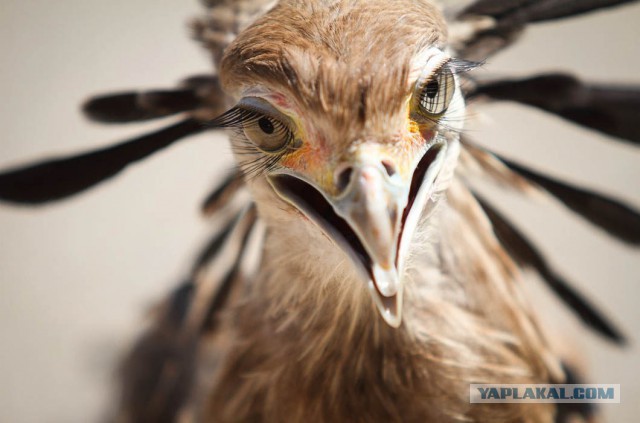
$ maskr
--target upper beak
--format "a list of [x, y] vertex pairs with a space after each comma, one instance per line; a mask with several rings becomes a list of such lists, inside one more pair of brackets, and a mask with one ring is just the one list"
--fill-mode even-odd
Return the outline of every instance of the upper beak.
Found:
[[351, 180], [343, 195], [333, 201], [335, 212], [347, 222], [361, 241], [372, 262], [372, 271], [377, 288], [383, 296], [389, 297], [397, 294], [398, 290], [397, 248], [401, 227], [401, 215], [407, 203], [409, 187], [398, 178], [392, 178], [398, 174], [389, 175], [381, 165], [375, 165], [365, 163], [350, 171]]
[[280, 172], [270, 175], [269, 179], [277, 194], [301, 211], [322, 228], [352, 259], [361, 273], [384, 320], [393, 327], [401, 325], [403, 291], [402, 274], [406, 245], [410, 242], [420, 214], [429, 200], [435, 179], [442, 164], [446, 148], [446, 144], [432, 144], [419, 159], [415, 160], [411, 170], [404, 175], [397, 171], [388, 158], [383, 158], [375, 151], [357, 155], [348, 166], [340, 172], [347, 178], [336, 178], [344, 181], [339, 194], [332, 196], [326, 195], [324, 190], [300, 175], [288, 172]]

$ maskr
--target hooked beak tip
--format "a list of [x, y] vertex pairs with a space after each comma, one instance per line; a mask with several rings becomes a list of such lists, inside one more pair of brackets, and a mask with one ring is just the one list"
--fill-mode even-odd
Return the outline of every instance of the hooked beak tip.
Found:
[[375, 305], [384, 321], [390, 326], [397, 329], [402, 323], [402, 305], [403, 299], [402, 286], [399, 286], [398, 290], [394, 295], [388, 296], [382, 296], [374, 281], [369, 281], [369, 287], [370, 293], [374, 300]]
[[371, 270], [375, 285], [382, 296], [389, 297], [396, 295], [398, 292], [400, 283], [400, 279], [398, 270], [393, 264], [390, 268], [385, 269], [377, 263], [374, 262]]

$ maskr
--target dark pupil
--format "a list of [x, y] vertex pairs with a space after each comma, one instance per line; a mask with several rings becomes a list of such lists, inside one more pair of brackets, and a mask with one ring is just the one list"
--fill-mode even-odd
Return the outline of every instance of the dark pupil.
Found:
[[425, 92], [427, 96], [428, 97], [432, 99], [436, 96], [439, 90], [439, 85], [438, 81], [434, 80], [428, 83], [426, 87], [426, 92]]
[[264, 117], [263, 117], [258, 120], [258, 122], [259, 126], [263, 132], [267, 134], [271, 134], [273, 133], [275, 128], [273, 124], [268, 118]]

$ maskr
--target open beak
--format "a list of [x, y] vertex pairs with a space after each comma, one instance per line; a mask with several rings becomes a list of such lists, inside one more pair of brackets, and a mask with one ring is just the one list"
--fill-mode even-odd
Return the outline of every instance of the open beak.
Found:
[[428, 148], [405, 177], [382, 164], [385, 160], [375, 154], [368, 153], [358, 157], [348, 171], [348, 180], [339, 195], [327, 196], [320, 187], [300, 175], [287, 171], [280, 171], [269, 176], [269, 181], [278, 195], [298, 209], [319, 226], [352, 260], [368, 287], [374, 301], [384, 320], [392, 327], [400, 326], [402, 319], [402, 307], [403, 293], [402, 272], [407, 250], [421, 214], [429, 202], [435, 181], [444, 160], [446, 143], [434, 143]]

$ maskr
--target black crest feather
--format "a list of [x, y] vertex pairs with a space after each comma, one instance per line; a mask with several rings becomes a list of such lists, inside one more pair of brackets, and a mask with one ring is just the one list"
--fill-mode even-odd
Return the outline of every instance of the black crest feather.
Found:
[[604, 230], [618, 239], [635, 246], [640, 245], [640, 213], [626, 204], [589, 190], [569, 185], [534, 171], [526, 167], [501, 157], [496, 156], [512, 170], [539, 186], [555, 197], [570, 209], [594, 225]]
[[478, 195], [474, 194], [492, 223], [497, 238], [508, 250], [514, 259], [522, 266], [529, 267], [535, 269], [549, 286], [582, 320], [586, 324], [605, 337], [619, 344], [625, 343], [625, 339], [619, 330], [604, 317], [563, 278], [547, 263], [545, 259], [535, 246], [510, 222], [486, 201]]
[[186, 88], [184, 89], [147, 91], [143, 92], [129, 92], [109, 94], [90, 98], [83, 106], [83, 111], [87, 117], [95, 121], [106, 123], [122, 123], [142, 121], [164, 117], [194, 109], [201, 105], [201, 100], [197, 95], [194, 89]]
[[0, 200], [17, 203], [36, 204], [62, 199], [87, 189], [115, 175], [131, 163], [142, 159], [170, 145], [178, 140], [206, 129], [199, 121], [187, 119], [152, 133], [109, 147], [65, 158], [55, 158], [32, 165], [18, 168], [0, 174]]
[[496, 100], [514, 101], [535, 107], [557, 115], [576, 123], [636, 144], [640, 144], [640, 126], [637, 121], [640, 114], [640, 86], [619, 86], [587, 84], [572, 76], [564, 74], [545, 74], [526, 79], [500, 80], [488, 82], [480, 82], [470, 97], [485, 95]]

